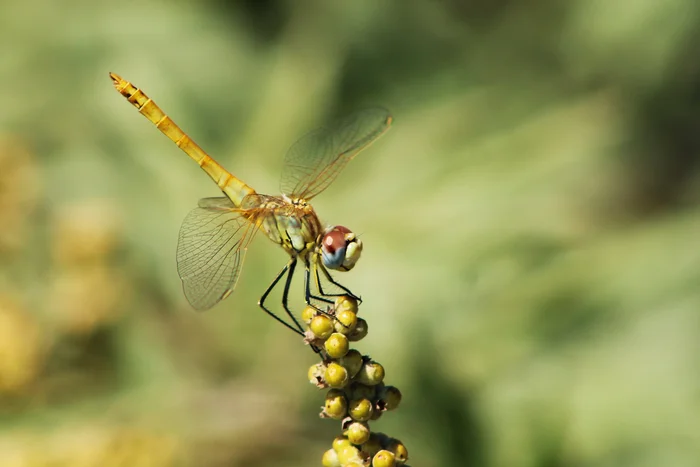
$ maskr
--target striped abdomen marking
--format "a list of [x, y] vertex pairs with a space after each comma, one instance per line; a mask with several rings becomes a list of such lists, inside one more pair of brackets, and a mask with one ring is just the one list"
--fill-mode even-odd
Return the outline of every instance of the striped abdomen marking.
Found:
[[174, 123], [172, 119], [165, 114], [144, 92], [114, 73], [109, 73], [116, 89], [164, 134], [190, 157], [214, 180], [219, 187], [233, 202], [239, 208], [242, 200], [246, 195], [256, 193], [253, 189], [227, 171], [213, 159]]

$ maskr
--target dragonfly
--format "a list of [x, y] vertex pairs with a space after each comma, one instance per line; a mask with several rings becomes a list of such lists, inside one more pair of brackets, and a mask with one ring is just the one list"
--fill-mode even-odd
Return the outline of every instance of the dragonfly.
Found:
[[[348, 162], [388, 130], [393, 118], [384, 108], [371, 108], [356, 112], [308, 133], [291, 146], [286, 153], [280, 183], [281, 196], [259, 194], [251, 187], [230, 173], [211, 157], [185, 133], [143, 91], [114, 73], [109, 73], [115, 88], [145, 117], [201, 167], [217, 185], [225, 196], [201, 199], [196, 208], [187, 214], [180, 229], [176, 254], [177, 266], [185, 297], [195, 310], [207, 310], [229, 296], [234, 290], [241, 272], [248, 246], [257, 232], [262, 231], [273, 242], [280, 245], [289, 255], [289, 260], [274, 278], [258, 301], [259, 307], [276, 320], [296, 333], [304, 335], [304, 331], [289, 306], [289, 290], [299, 260], [304, 264], [304, 299], [306, 304], [325, 314], [323, 304], [331, 306], [337, 297], [345, 294], [358, 299], [351, 291], [334, 280], [329, 270], [345, 272], [353, 269], [363, 250], [362, 240], [344, 225], [324, 226], [309, 201], [322, 192], [334, 181]], [[283, 278], [282, 307], [289, 318], [289, 322], [271, 311], [264, 301]], [[323, 289], [320, 274], [334, 287], [335, 294]], [[311, 290], [312, 280], [316, 290]]]

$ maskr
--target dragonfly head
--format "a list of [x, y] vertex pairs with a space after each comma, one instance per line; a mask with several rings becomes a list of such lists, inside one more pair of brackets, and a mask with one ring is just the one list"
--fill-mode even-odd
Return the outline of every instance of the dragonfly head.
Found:
[[361, 240], [352, 232], [347, 228], [343, 226], [335, 226], [326, 230], [322, 238], [321, 245], [321, 255], [324, 266], [330, 269], [344, 271], [348, 271], [353, 268], [361, 255], [363, 246]]

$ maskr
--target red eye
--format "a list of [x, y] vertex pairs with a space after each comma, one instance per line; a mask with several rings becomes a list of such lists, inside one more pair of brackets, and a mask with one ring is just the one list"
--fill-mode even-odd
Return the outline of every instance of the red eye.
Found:
[[344, 226], [343, 226], [337, 225], [339, 226], [335, 226], [332, 230], [341, 232], [342, 233], [345, 235], [351, 233], [351, 230]]
[[[362, 249], [362, 243], [347, 227], [341, 226], [335, 226], [326, 231], [322, 239], [321, 246], [321, 253], [323, 265], [330, 269], [343, 271], [347, 271], [353, 268], [359, 257]], [[350, 257], [347, 257], [348, 251], [350, 247]]]
[[324, 250], [329, 254], [334, 254], [338, 249], [345, 248], [346, 244], [345, 233], [351, 232], [347, 228], [338, 226], [332, 229], [327, 233], [325, 235], [322, 242]]

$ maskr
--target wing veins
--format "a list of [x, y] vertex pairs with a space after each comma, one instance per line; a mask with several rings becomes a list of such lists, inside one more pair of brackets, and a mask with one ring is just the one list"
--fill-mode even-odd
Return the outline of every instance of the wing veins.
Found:
[[253, 229], [253, 216], [249, 211], [235, 208], [227, 198], [205, 198], [200, 201], [200, 207], [194, 209], [186, 216], [180, 231], [177, 254], [178, 272], [182, 281], [185, 295], [194, 308], [201, 310], [210, 308], [233, 291], [238, 280], [248, 246], [258, 229]]

